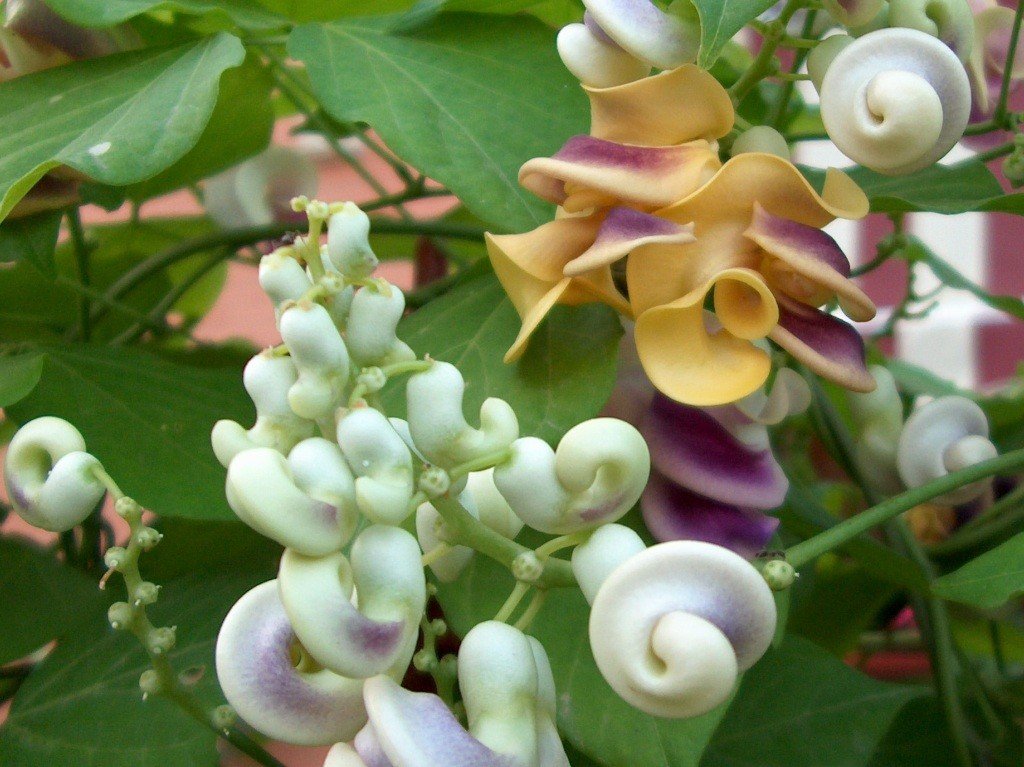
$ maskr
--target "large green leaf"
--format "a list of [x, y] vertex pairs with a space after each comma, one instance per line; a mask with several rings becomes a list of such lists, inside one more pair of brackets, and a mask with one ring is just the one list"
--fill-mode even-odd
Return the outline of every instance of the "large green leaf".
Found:
[[921, 694], [920, 690], [876, 681], [850, 668], [809, 641], [789, 636], [780, 648], [771, 650], [745, 676], [740, 689], [708, 749], [701, 767], [834, 767], [865, 767], [893, 720], [906, 704]]
[[945, 598], [984, 608], [994, 608], [1003, 604], [1012, 597], [1024, 591], [1024, 533], [1020, 533], [965, 565], [959, 569], [940, 578], [933, 585], [934, 592]]
[[42, 373], [44, 362], [44, 355], [34, 352], [28, 352], [14, 355], [0, 355], [0, 408], [5, 408], [19, 401], [29, 394], [39, 381]]
[[47, 276], [53, 276], [56, 270], [54, 262], [54, 252], [57, 242], [62, 214], [58, 211], [51, 211], [4, 222], [0, 225], [0, 264], [23, 262], [28, 263]]
[[4, 627], [0, 634], [0, 665], [22, 658], [56, 638], [61, 639], [68, 635], [83, 613], [96, 608], [100, 601], [96, 584], [81, 573], [59, 562], [53, 554], [26, 540], [14, 538], [0, 538], [0, 623]]
[[521, 188], [517, 180], [519, 166], [531, 157], [550, 154], [572, 135], [587, 132], [587, 108], [583, 93], [557, 57], [553, 31], [531, 17], [458, 14], [446, 14], [408, 34], [392, 33], [390, 19], [359, 19], [327, 25], [303, 25], [293, 32], [288, 50], [306, 63], [313, 86], [326, 109], [337, 119], [368, 122], [400, 157], [454, 191], [471, 211], [504, 232], [528, 229], [551, 218], [551, 208]]
[[259, 4], [274, 12], [297, 22], [330, 21], [351, 16], [363, 16], [394, 13], [406, 10], [415, 4], [416, 0], [353, 0], [259, 0]]
[[65, 163], [102, 183], [120, 185], [141, 181], [172, 165], [196, 144], [215, 106], [221, 72], [242, 62], [245, 52], [238, 38], [223, 33], [188, 45], [123, 54], [71, 64], [0, 84], [0, 219], [6, 216], [13, 207], [48, 170]]
[[725, 45], [747, 24], [774, 4], [773, 0], [693, 0], [700, 18], [701, 26], [701, 44], [697, 63], [703, 68], [708, 69], [716, 61]]
[[213, 455], [208, 436], [215, 421], [227, 417], [244, 423], [251, 418], [251, 406], [241, 384], [240, 370], [199, 368], [172, 364], [137, 349], [66, 345], [47, 349], [42, 378], [31, 394], [9, 410], [21, 422], [43, 415], [57, 415], [74, 423], [84, 435], [90, 451], [96, 455], [129, 495], [161, 515], [199, 519], [234, 519], [224, 499], [224, 471]]
[[196, 15], [214, 14], [223, 16], [242, 27], [250, 29], [264, 29], [282, 26], [286, 20], [249, 0], [47, 0], [47, 4], [62, 16], [79, 25], [89, 27], [103, 27], [112, 26], [139, 15], [154, 10], [167, 10]]
[[[558, 722], [562, 735], [584, 754], [597, 760], [606, 767], [696, 767], [703, 751], [724, 712], [724, 707], [702, 717], [685, 720], [674, 720], [651, 717], [625, 703], [604, 681], [591, 654], [587, 628], [589, 609], [581, 593], [575, 589], [559, 589], [552, 591], [529, 631], [543, 643], [550, 659], [559, 700]], [[457, 633], [464, 635], [474, 624], [493, 617], [514, 584], [507, 570], [479, 555], [456, 583], [439, 586], [439, 597], [447, 619]]]
[[[610, 395], [615, 382], [616, 354], [622, 327], [613, 311], [597, 304], [570, 309], [559, 306], [535, 334], [524, 357], [514, 365], [506, 365], [501, 359], [519, 331], [520, 320], [496, 278], [490, 274], [468, 281], [403, 320], [398, 334], [418, 352], [457, 365], [467, 382], [465, 411], [474, 414], [487, 396], [506, 399], [516, 410], [522, 433], [555, 442], [572, 426], [597, 414]], [[390, 414], [404, 414], [404, 387], [394, 386], [386, 393]]]

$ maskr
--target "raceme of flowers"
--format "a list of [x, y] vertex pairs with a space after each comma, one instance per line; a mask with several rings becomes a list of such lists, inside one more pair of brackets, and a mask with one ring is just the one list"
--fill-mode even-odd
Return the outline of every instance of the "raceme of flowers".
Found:
[[[850, 264], [834, 240], [820, 229], [836, 217], [859, 218], [867, 213], [867, 198], [845, 174], [830, 169], [822, 194], [815, 191], [790, 161], [761, 151], [741, 154], [721, 165], [715, 142], [731, 130], [735, 116], [728, 94], [711, 75], [690, 64], [607, 89], [585, 86], [592, 105], [592, 134], [571, 138], [555, 156], [530, 160], [521, 168], [520, 181], [528, 189], [559, 206], [557, 219], [526, 234], [488, 236], [491, 263], [523, 319], [523, 329], [506, 357], [514, 361], [523, 351], [531, 335], [553, 305], [604, 302], [636, 321], [636, 344], [645, 371], [660, 392], [681, 403], [706, 406], [734, 402], [761, 387], [771, 370], [770, 354], [752, 342], [768, 337], [813, 370], [853, 390], [868, 390], [874, 384], [865, 370], [861, 337], [846, 323], [819, 308], [836, 300], [852, 320], [869, 320], [875, 306], [849, 278]], [[612, 270], [624, 257], [628, 299], [619, 292]], [[710, 300], [714, 315], [704, 310]]]

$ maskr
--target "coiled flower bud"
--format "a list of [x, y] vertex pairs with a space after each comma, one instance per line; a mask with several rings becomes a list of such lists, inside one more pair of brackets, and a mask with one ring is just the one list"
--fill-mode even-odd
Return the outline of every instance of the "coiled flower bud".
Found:
[[870, 366], [869, 371], [877, 385], [875, 391], [868, 393], [852, 393], [848, 395], [851, 415], [860, 428], [854, 448], [856, 461], [866, 480], [879, 490], [892, 494], [902, 492], [903, 484], [896, 469], [897, 446], [903, 426], [903, 405], [895, 380], [890, 372], [882, 366]]
[[429, 370], [416, 374], [409, 379], [406, 391], [408, 420], [411, 436], [418, 450], [429, 462], [447, 468], [508, 448], [519, 435], [518, 420], [510, 405], [501, 399], [487, 398], [480, 407], [480, 429], [473, 428], [466, 422], [463, 412], [465, 381], [456, 367], [446, 362], [434, 362]]
[[944, 43], [964, 62], [968, 61], [974, 45], [975, 24], [971, 8], [967, 0], [890, 0], [889, 22], [892, 27], [899, 27], [919, 30], [936, 38]]
[[259, 265], [258, 278], [261, 287], [275, 307], [275, 315], [279, 320], [283, 303], [289, 301], [299, 301], [312, 286], [312, 282], [302, 264], [290, 254], [291, 248], [285, 247], [276, 250], [262, 257]]
[[217, 421], [210, 437], [214, 452], [222, 465], [226, 467], [239, 452], [255, 447], [269, 447], [285, 454], [301, 440], [312, 436], [315, 425], [293, 413], [288, 401], [288, 392], [298, 379], [298, 372], [290, 356], [278, 356], [267, 350], [250, 359], [243, 372], [243, 383], [256, 408], [256, 421], [252, 428], [246, 430], [236, 422], [228, 420]]
[[616, 524], [609, 524], [601, 527], [585, 542], [576, 547], [573, 551], [571, 561], [573, 572], [580, 587], [588, 602], [592, 604], [601, 586], [618, 566], [627, 560], [645, 550], [646, 546], [638, 534], [630, 528]]
[[[959, 396], [948, 396], [932, 400], [912, 413], [905, 423], [897, 445], [896, 461], [900, 477], [909, 489], [915, 488], [951, 473], [996, 457], [998, 451], [989, 439], [989, 425], [985, 413], [975, 402]], [[961, 487], [934, 499], [931, 503], [951, 505], [966, 503], [980, 496], [991, 484], [990, 478]]]
[[646, 485], [650, 469], [650, 455], [646, 444], [636, 428], [616, 419], [598, 418], [581, 423], [566, 433], [555, 451], [543, 440], [530, 437], [518, 439], [512, 445], [512, 458], [495, 468], [494, 483], [517, 516], [534, 529], [551, 534], [565, 534], [616, 521], [634, 505]]
[[339, 405], [344, 388], [348, 381], [350, 364], [347, 349], [328, 311], [321, 305], [310, 302], [301, 302], [285, 310], [281, 315], [280, 330], [282, 338], [289, 349], [298, 373], [298, 379], [288, 392], [288, 401], [291, 408], [298, 416], [313, 420], [328, 418]]
[[356, 500], [359, 510], [375, 523], [399, 525], [410, 513], [409, 504], [414, 492], [412, 456], [405, 442], [385, 416], [373, 408], [363, 407], [351, 411], [338, 423], [337, 438], [341, 449], [357, 477], [355, 484]]
[[884, 6], [884, 0], [822, 0], [825, 10], [844, 27], [858, 27], [868, 23], [877, 16]]
[[8, 447], [5, 459], [4, 475], [9, 497], [17, 513], [30, 525], [53, 532], [64, 532], [81, 523], [94, 509], [105, 494], [104, 486], [93, 473], [101, 464], [96, 458], [86, 452], [86, 444], [80, 432], [68, 422], [56, 417], [41, 417], [28, 422], [18, 430]]
[[[592, 22], [569, 24], [561, 29], [557, 38], [557, 47], [560, 57], [567, 68], [585, 87], [606, 88], [634, 81], [650, 73], [650, 65], [633, 56], [622, 48]], [[588, 13], [584, 19], [590, 19]]]
[[254, 448], [238, 454], [228, 466], [226, 493], [229, 504], [242, 521], [262, 534], [289, 548], [310, 556], [320, 556], [337, 551], [350, 540], [357, 521], [356, 493], [353, 475], [338, 446], [323, 438], [311, 438], [297, 444], [287, 459], [271, 448]]
[[[350, 559], [339, 553], [322, 557], [309, 557], [287, 549], [280, 563], [278, 578], [280, 595], [295, 633], [305, 650], [322, 666], [347, 677], [364, 678], [385, 672], [402, 658], [408, 659], [414, 650], [426, 601], [426, 586], [419, 547], [413, 536], [398, 527], [373, 525], [361, 532], [353, 544]], [[356, 607], [353, 603], [353, 593], [358, 594]]]
[[381, 366], [415, 359], [416, 355], [405, 343], [397, 338], [396, 331], [405, 309], [405, 296], [398, 288], [384, 283], [383, 285], [361, 288], [355, 292], [348, 310], [346, 341], [353, 360], [360, 366]]
[[880, 173], [891, 175], [907, 174], [929, 166], [944, 156], [962, 136], [968, 120], [971, 102], [970, 85], [963, 64], [944, 43], [921, 31], [900, 28], [879, 30], [861, 37], [838, 53], [826, 72], [820, 89], [822, 118], [829, 136], [840, 150], [850, 158]]
[[339, 211], [331, 215], [328, 224], [328, 256], [331, 264], [340, 273], [351, 279], [364, 279], [371, 274], [379, 262], [369, 244], [370, 221], [368, 216], [352, 202], [346, 202]]
[[758, 570], [740, 556], [719, 546], [696, 541], [674, 541], [654, 546], [626, 560], [604, 580], [593, 603], [589, 626], [591, 647], [600, 672], [618, 694], [638, 709], [656, 716], [679, 718], [699, 716], [721, 704], [731, 695], [739, 673], [753, 665], [769, 647], [775, 631], [776, 611], [773, 595]]
[[288, 221], [296, 216], [291, 208], [290, 199], [303, 195], [315, 195], [318, 184], [317, 167], [305, 153], [286, 147], [272, 145], [263, 152], [207, 180], [203, 186], [203, 202], [208, 214], [219, 225], [225, 228], [268, 225], [276, 221]]

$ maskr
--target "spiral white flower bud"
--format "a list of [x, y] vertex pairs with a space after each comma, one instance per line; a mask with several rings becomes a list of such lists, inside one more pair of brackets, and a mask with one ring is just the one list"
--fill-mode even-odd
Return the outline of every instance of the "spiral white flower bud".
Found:
[[938, 39], [948, 46], [964, 63], [968, 60], [973, 49], [975, 28], [973, 13], [967, 0], [890, 0], [889, 22], [892, 27], [901, 27], [919, 30]]
[[274, 305], [276, 314], [279, 318], [281, 307], [287, 301], [298, 301], [313, 286], [305, 268], [290, 253], [292, 248], [280, 248], [262, 257], [259, 268], [259, 281], [261, 287]]
[[396, 331], [405, 309], [405, 297], [401, 290], [386, 283], [362, 288], [355, 292], [348, 312], [346, 341], [353, 360], [361, 367], [386, 365], [415, 359], [416, 355], [409, 346], [397, 338]]
[[271, 738], [299, 745], [325, 745], [353, 738], [367, 720], [363, 699], [363, 680], [346, 678], [325, 669], [309, 670], [309, 661], [297, 663], [293, 660], [297, 645], [287, 615], [279, 598], [277, 581], [271, 581], [253, 588], [234, 605], [223, 622], [218, 636], [215, 654], [217, 677], [225, 696], [241, 718], [258, 731]]
[[463, 414], [464, 380], [457, 368], [446, 362], [434, 362], [430, 369], [412, 376], [407, 383], [407, 410], [410, 433], [419, 452], [430, 462], [448, 468], [508, 448], [519, 435], [518, 420], [510, 405], [504, 401], [496, 398], [488, 398], [480, 407], [480, 429], [469, 426]]
[[410, 514], [409, 504], [414, 493], [412, 456], [405, 442], [385, 416], [375, 409], [366, 407], [353, 410], [346, 414], [338, 424], [337, 439], [345, 456], [357, 477], [355, 484], [356, 500], [360, 511], [370, 519], [381, 524], [398, 525]]
[[[352, 548], [350, 561], [341, 552], [323, 557], [309, 557], [287, 549], [281, 561], [278, 577], [280, 595], [296, 635], [304, 648], [318, 663], [336, 673], [353, 678], [364, 678], [383, 673], [404, 658], [408, 661], [415, 647], [420, 623], [426, 604], [426, 585], [417, 542], [413, 536], [398, 527], [372, 525], [358, 535]], [[352, 604], [353, 589], [358, 595], [357, 606]]]
[[348, 380], [350, 363], [346, 347], [330, 315], [324, 307], [312, 302], [301, 302], [286, 309], [281, 315], [280, 330], [282, 338], [289, 349], [298, 373], [298, 379], [288, 391], [288, 401], [291, 408], [298, 416], [313, 420], [328, 418], [340, 404], [342, 395]]
[[680, 15], [664, 12], [651, 0], [585, 0], [584, 4], [593, 23], [620, 47], [635, 57], [660, 69], [673, 69], [696, 59], [700, 41], [699, 21], [694, 17], [685, 19]]
[[81, 523], [94, 509], [105, 494], [105, 489], [94, 473], [101, 463], [87, 452], [84, 439], [78, 430], [68, 422], [55, 417], [41, 417], [28, 422], [18, 430], [8, 447], [5, 459], [4, 474], [9, 497], [17, 513], [30, 525], [53, 532], [63, 532]]
[[628, 559], [645, 550], [646, 546], [638, 534], [630, 528], [616, 524], [608, 524], [597, 529], [590, 538], [573, 550], [571, 561], [573, 572], [580, 587], [588, 602], [592, 604], [602, 584], [615, 569]]
[[916, 30], [899, 28], [879, 30], [861, 37], [838, 53], [826, 73], [821, 86], [821, 115], [828, 134], [839, 149], [850, 158], [880, 173], [891, 175], [904, 175], [929, 166], [944, 156], [962, 136], [969, 117], [971, 100], [969, 81], [963, 64], [946, 45], [932, 36]]
[[241, 520], [257, 531], [287, 547], [311, 556], [325, 555], [339, 550], [350, 538], [357, 522], [356, 493], [352, 472], [337, 446], [326, 439], [311, 438], [297, 444], [287, 459], [272, 448], [257, 448], [244, 451], [234, 458], [228, 468], [226, 490], [229, 504]]
[[597, 34], [583, 23], [573, 23], [562, 28], [557, 37], [557, 48], [561, 59], [569, 71], [586, 86], [596, 88], [612, 87], [637, 80], [649, 74], [650, 66], [624, 50], [608, 37]]
[[277, 355], [265, 350], [251, 359], [243, 371], [243, 383], [256, 408], [256, 422], [248, 431], [234, 421], [222, 420], [215, 424], [211, 436], [213, 450], [221, 464], [227, 467], [238, 452], [255, 447], [269, 447], [285, 454], [301, 440], [311, 436], [316, 425], [294, 414], [288, 402], [288, 392], [298, 379], [298, 372], [290, 357]]
[[328, 251], [330, 262], [337, 271], [352, 279], [363, 279], [369, 276], [379, 263], [369, 244], [370, 221], [367, 215], [353, 203], [347, 202], [342, 206], [341, 210], [330, 216], [328, 226]]
[[516, 515], [532, 528], [550, 534], [566, 534], [616, 521], [634, 505], [646, 485], [650, 469], [650, 455], [646, 444], [636, 428], [616, 419], [598, 418], [581, 423], [565, 434], [554, 452], [544, 440], [528, 437], [512, 443], [512, 458], [494, 469], [494, 483]]
[[[959, 396], [948, 396], [933, 400], [914, 411], [907, 420], [899, 439], [896, 458], [899, 475], [908, 488], [916, 488], [948, 474], [996, 457], [998, 451], [989, 439], [989, 425], [986, 415], [975, 402]], [[986, 479], [959, 488], [934, 499], [933, 503], [953, 505], [965, 503], [980, 496], [991, 485], [991, 479]]]
[[729, 699], [739, 674], [754, 664], [769, 647], [775, 631], [776, 611], [773, 595], [760, 573], [739, 555], [716, 545], [695, 541], [674, 541], [654, 546], [626, 560], [607, 577], [594, 599], [588, 628], [593, 654], [601, 673], [617, 693], [640, 710], [656, 716], [682, 718], [702, 715]]

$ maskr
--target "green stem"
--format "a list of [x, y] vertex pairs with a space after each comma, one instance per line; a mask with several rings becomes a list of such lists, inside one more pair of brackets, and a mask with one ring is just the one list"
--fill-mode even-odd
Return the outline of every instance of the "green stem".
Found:
[[993, 114], [993, 122], [998, 125], [1006, 126], [1007, 110], [1008, 105], [1010, 88], [1013, 78], [1014, 67], [1024, 13], [1024, 5], [1018, 2], [1014, 22], [1011, 33], [1001, 86], [999, 100]]
[[505, 462], [511, 457], [511, 453], [509, 449], [503, 449], [487, 454], [483, 455], [471, 461], [455, 466], [448, 472], [450, 479], [454, 482], [474, 472], [486, 470]]
[[1024, 485], [1021, 485], [1005, 496], [954, 533], [949, 539], [936, 544], [929, 549], [929, 554], [936, 557], [943, 558], [959, 555], [967, 551], [981, 547], [1008, 535], [1019, 531], [1021, 523], [1024, 519]]
[[[80, 215], [79, 207], [69, 208], [66, 217], [67, 223], [77, 267], [79, 282], [83, 288], [89, 288], [91, 283], [89, 251]], [[81, 338], [86, 341], [90, 340], [92, 333], [91, 310], [91, 302], [88, 294], [82, 293], [79, 297], [80, 331]]]
[[788, 0], [778, 18], [766, 25], [763, 32], [764, 37], [760, 51], [746, 71], [737, 82], [732, 85], [729, 90], [734, 105], [738, 105], [749, 92], [763, 79], [775, 73], [777, 66], [774, 57], [775, 51], [785, 35], [786, 26], [795, 13], [804, 5], [803, 0]]
[[[780, 97], [776, 103], [768, 124], [779, 130], [784, 119], [797, 84], [793, 81], [786, 81], [784, 85]], [[808, 11], [801, 34], [803, 38], [809, 38], [812, 32], [817, 15], [817, 11]], [[796, 54], [790, 72], [797, 73], [810, 52], [810, 49], [800, 49]]]

